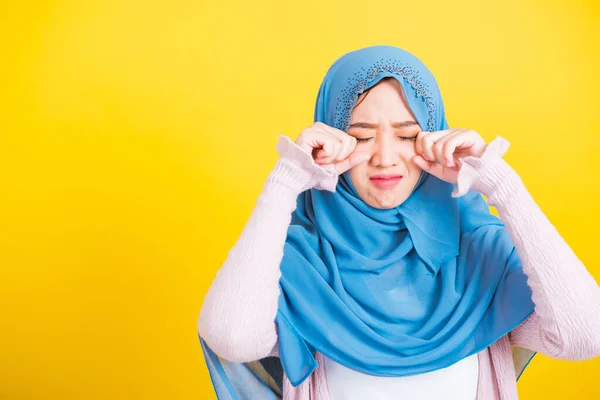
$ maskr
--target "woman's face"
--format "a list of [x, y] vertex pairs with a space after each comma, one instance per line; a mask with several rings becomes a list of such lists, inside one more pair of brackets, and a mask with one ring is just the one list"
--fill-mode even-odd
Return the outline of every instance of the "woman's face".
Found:
[[[419, 179], [422, 170], [411, 160], [415, 155], [415, 138], [421, 129], [408, 106], [399, 82], [392, 77], [381, 81], [367, 92], [360, 95], [352, 114], [348, 134], [357, 138], [357, 149], [371, 152], [371, 159], [358, 165], [349, 171], [352, 182], [362, 200], [371, 206], [380, 209], [389, 209], [402, 204], [409, 196]], [[402, 176], [398, 179], [386, 181], [374, 178], [380, 175], [387, 176]]]

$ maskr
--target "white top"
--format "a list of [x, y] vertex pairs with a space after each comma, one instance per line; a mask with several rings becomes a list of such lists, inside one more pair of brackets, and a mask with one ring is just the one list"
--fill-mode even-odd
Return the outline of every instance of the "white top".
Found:
[[448, 400], [474, 400], [476, 397], [478, 377], [478, 358], [476, 353], [448, 367], [430, 372], [421, 374], [401, 377], [377, 376], [362, 373], [346, 367], [334, 361], [323, 355], [325, 362], [325, 374], [331, 400], [437, 400], [441, 399]]

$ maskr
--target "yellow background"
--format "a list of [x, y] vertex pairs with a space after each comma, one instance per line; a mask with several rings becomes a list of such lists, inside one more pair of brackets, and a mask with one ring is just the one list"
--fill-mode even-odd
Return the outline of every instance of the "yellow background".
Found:
[[[242, 229], [276, 157], [275, 145], [279, 133], [295, 138], [303, 128], [311, 124], [317, 89], [329, 65], [343, 53], [372, 44], [392, 44], [415, 53], [434, 73], [444, 94], [450, 126], [477, 129], [488, 141], [501, 134], [512, 142], [505, 159], [518, 171], [534, 198], [596, 278], [600, 277], [597, 236], [599, 224], [600, 88], [600, 5], [591, 0], [477, 2], [473, 1], [305, 1], [301, 2], [201, 1], [5, 1], [0, 2], [0, 102], [0, 328], [0, 399], [210, 399], [214, 396], [196, 334], [196, 321], [204, 294]], [[518, 384], [522, 399], [600, 399], [600, 360], [581, 362], [556, 361], [538, 354]]]

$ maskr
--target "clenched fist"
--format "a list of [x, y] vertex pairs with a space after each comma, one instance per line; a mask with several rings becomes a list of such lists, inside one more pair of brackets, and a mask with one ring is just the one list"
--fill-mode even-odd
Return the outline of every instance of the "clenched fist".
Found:
[[316, 164], [321, 165], [334, 164], [337, 174], [341, 174], [355, 166], [371, 158], [371, 153], [363, 151], [355, 151], [357, 142], [355, 138], [340, 130], [320, 122], [315, 122], [313, 125], [303, 130], [294, 142], [310, 154], [311, 154]]

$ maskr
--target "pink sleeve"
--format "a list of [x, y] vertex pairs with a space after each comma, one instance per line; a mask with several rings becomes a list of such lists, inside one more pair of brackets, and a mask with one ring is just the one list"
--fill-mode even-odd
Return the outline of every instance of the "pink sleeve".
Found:
[[278, 305], [280, 269], [284, 246], [292, 213], [295, 209], [298, 195], [311, 187], [335, 192], [338, 176], [332, 165], [322, 166], [315, 164], [311, 155], [285, 136], [281, 135], [276, 147], [280, 157], [274, 168], [267, 178], [262, 191], [245, 227], [213, 281], [204, 299], [198, 321], [198, 332], [212, 350], [221, 357], [236, 362], [245, 362], [259, 359], [273, 353], [277, 339], [275, 320]]
[[465, 157], [459, 173], [457, 190], [452, 196], [457, 197], [465, 193], [470, 187], [486, 196], [489, 204], [496, 207], [499, 216], [512, 239], [523, 264], [523, 269], [528, 278], [528, 284], [531, 288], [536, 310], [508, 335], [511, 344], [539, 352], [553, 358], [576, 360], [593, 358], [600, 355], [600, 290], [595, 280], [538, 206], [526, 189], [520, 177], [502, 158], [510, 143], [499, 137], [488, 145], [482, 158]]

